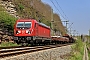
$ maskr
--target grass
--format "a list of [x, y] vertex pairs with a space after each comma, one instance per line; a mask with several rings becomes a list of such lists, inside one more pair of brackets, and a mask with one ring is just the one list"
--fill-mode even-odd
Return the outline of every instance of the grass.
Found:
[[18, 44], [10, 42], [2, 42], [0, 45], [0, 47], [5, 47], [16, 46], [20, 46]]
[[78, 39], [74, 45], [72, 47], [73, 50], [69, 59], [70, 60], [82, 60], [84, 52], [84, 43], [80, 40], [82, 39]]

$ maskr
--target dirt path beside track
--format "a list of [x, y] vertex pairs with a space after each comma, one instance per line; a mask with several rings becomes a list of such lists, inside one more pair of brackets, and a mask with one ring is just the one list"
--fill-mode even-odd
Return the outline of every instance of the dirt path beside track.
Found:
[[86, 45], [85, 43], [84, 50], [83, 60], [89, 60], [88, 55], [88, 51]]

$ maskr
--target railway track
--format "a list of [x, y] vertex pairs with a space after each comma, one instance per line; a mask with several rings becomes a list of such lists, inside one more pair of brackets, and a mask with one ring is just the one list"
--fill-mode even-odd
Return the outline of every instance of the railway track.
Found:
[[57, 45], [52, 45], [40, 46], [28, 47], [21, 47], [23, 46], [17, 47], [12, 47], [4, 48], [0, 49], [0, 58], [4, 58], [5, 57], [17, 55], [27, 53], [38, 51], [43, 50], [54, 48], [65, 46], [70, 45], [72, 44], [59, 44]]

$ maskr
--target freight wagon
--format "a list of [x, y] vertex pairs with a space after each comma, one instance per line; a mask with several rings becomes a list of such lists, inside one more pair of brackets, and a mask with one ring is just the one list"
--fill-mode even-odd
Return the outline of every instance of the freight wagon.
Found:
[[51, 42], [55, 44], [60, 44], [65, 43], [69, 43], [69, 38], [65, 37], [57, 36], [52, 36], [52, 41]]

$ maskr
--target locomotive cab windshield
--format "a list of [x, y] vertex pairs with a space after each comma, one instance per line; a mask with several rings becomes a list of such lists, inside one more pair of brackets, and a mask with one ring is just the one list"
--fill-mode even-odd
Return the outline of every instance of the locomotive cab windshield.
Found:
[[31, 28], [31, 22], [18, 22], [16, 26], [18, 29], [27, 29]]

